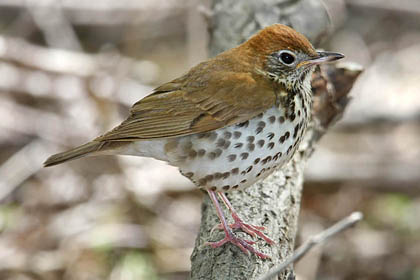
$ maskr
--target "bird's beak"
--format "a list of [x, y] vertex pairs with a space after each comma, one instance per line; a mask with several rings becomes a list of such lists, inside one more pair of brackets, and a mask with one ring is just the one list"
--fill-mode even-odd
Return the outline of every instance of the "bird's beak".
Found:
[[326, 62], [329, 62], [337, 60], [344, 58], [344, 55], [340, 53], [331, 52], [327, 52], [317, 51], [318, 57], [315, 58], [308, 61], [312, 64], [318, 64]]
[[339, 53], [331, 52], [327, 52], [319, 51], [317, 52], [318, 56], [316, 57], [308, 60], [302, 61], [304, 62], [299, 63], [298, 67], [304, 66], [308, 66], [317, 65], [322, 63], [329, 62], [337, 60], [344, 58], [344, 55]]

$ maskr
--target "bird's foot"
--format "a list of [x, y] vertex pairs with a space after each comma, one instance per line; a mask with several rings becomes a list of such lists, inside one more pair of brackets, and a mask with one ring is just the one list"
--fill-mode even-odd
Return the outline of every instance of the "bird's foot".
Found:
[[[254, 254], [263, 259], [270, 258], [270, 257], [254, 249], [251, 245], [256, 243], [253, 241], [247, 240], [236, 237], [233, 233], [232, 228], [240, 228], [252, 236], [256, 236], [257, 235], [264, 239], [268, 244], [273, 244], [274, 242], [263, 234], [260, 230], [265, 229], [262, 227], [258, 227], [249, 225], [244, 223], [239, 217], [234, 210], [231, 204], [226, 196], [222, 193], [216, 193], [223, 201], [230, 211], [234, 220], [234, 224], [228, 225], [225, 217], [221, 208], [215, 192], [211, 190], [207, 190], [212, 201], [216, 209], [219, 218], [221, 222], [221, 227], [225, 233], [225, 238], [219, 241], [215, 242], [207, 242], [206, 245], [210, 245], [211, 247], [216, 248], [221, 246], [228, 242], [233, 244], [239, 247], [242, 251], [248, 255], [250, 252]], [[215, 229], [213, 227], [212, 231]]]
[[231, 230], [230, 230], [226, 233], [225, 238], [221, 240], [216, 242], [206, 242], [205, 245], [208, 245], [212, 247], [212, 248], [216, 248], [221, 246], [229, 242], [235, 245], [241, 249], [245, 254], [249, 255], [249, 251], [250, 252], [256, 255], [262, 259], [266, 259], [271, 257], [262, 253], [253, 248], [254, 247], [250, 246], [256, 243], [253, 241], [248, 240], [239, 238], [240, 237], [235, 236]]
[[[274, 244], [274, 241], [272, 240], [262, 232], [266, 228], [262, 226], [257, 226], [248, 224], [243, 222], [241, 218], [235, 213], [231, 213], [234, 220], [234, 223], [228, 225], [232, 229], [240, 229], [245, 232], [254, 237], [258, 236], [266, 241], [270, 245]], [[223, 225], [221, 224], [217, 224], [212, 230], [212, 231], [217, 228], [222, 230], [223, 229]]]

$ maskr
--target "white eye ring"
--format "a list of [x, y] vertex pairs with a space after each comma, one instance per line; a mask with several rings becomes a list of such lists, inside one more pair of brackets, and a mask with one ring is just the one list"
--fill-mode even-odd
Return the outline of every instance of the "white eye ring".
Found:
[[289, 66], [293, 65], [296, 61], [296, 55], [292, 52], [288, 50], [283, 50], [279, 52], [278, 51], [277, 57], [280, 62], [288, 66]]

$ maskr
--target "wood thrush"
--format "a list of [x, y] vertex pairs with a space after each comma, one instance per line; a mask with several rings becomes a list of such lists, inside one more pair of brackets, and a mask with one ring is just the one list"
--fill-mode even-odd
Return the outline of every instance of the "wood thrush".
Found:
[[[272, 173], [276, 168], [280, 168], [290, 160], [302, 139], [311, 116], [312, 99], [311, 86], [311, 75], [316, 65], [325, 62], [341, 59], [343, 54], [327, 52], [317, 52], [303, 35], [284, 25], [276, 24], [262, 30], [244, 43], [197, 65], [184, 75], [155, 89], [151, 94], [134, 104], [127, 119], [114, 129], [88, 143], [68, 151], [54, 155], [47, 159], [45, 166], [55, 165], [70, 160], [85, 156], [120, 154], [150, 157], [165, 161], [172, 165], [179, 167], [181, 173], [192, 181], [198, 187], [207, 191], [215, 207], [221, 222], [220, 226], [225, 232], [225, 238], [217, 242], [207, 243], [213, 247], [218, 247], [228, 242], [233, 243], [246, 253], [251, 252], [262, 258], [268, 257], [252, 247], [253, 242], [235, 237], [231, 228], [239, 228], [253, 236], [257, 235], [269, 243], [274, 242], [262, 233], [263, 227], [245, 224], [235, 211], [224, 193], [233, 190], [242, 190]], [[219, 202], [219, 197], [232, 213], [233, 225], [228, 225]]]

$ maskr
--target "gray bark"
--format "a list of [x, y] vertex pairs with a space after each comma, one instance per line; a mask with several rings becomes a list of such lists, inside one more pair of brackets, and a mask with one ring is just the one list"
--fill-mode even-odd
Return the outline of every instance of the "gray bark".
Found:
[[303, 34], [316, 46], [327, 33], [330, 27], [330, 18], [325, 8], [320, 0], [243, 0], [239, 1], [229, 0], [213, 0], [213, 7], [212, 16], [210, 24], [210, 56], [214, 56], [223, 51], [234, 47], [243, 42], [256, 32], [265, 27], [275, 23], [287, 24]]
[[[305, 164], [314, 149], [314, 145], [325, 132], [327, 128], [341, 116], [347, 102], [347, 94], [360, 71], [328, 65], [315, 73], [313, 79], [315, 99], [314, 117], [305, 139], [291, 162], [264, 180], [243, 191], [229, 193], [228, 197], [239, 214], [248, 223], [266, 227], [265, 233], [276, 242], [272, 247], [260, 239], [253, 247], [270, 256], [270, 260], [262, 260], [254, 255], [247, 255], [234, 245], [228, 244], [216, 249], [203, 245], [208, 241], [218, 241], [224, 237], [223, 231], [210, 231], [219, 222], [209, 197], [205, 196], [202, 208], [202, 222], [191, 259], [192, 263], [191, 279], [255, 279], [263, 274], [274, 265], [282, 262], [293, 253], [303, 182], [303, 172]], [[329, 25], [329, 17], [319, 0], [286, 1], [282, 0], [266, 0], [262, 1], [248, 0], [237, 1], [225, 0], [215, 0], [213, 6], [213, 14], [210, 31], [210, 53], [214, 55], [224, 50], [237, 45], [262, 28], [273, 23], [282, 23], [290, 25], [307, 36], [311, 41], [316, 43], [325, 35]], [[278, 279], [294, 279], [293, 270], [292, 266], [281, 274]], [[253, 239], [239, 230], [236, 235], [249, 239]]]

